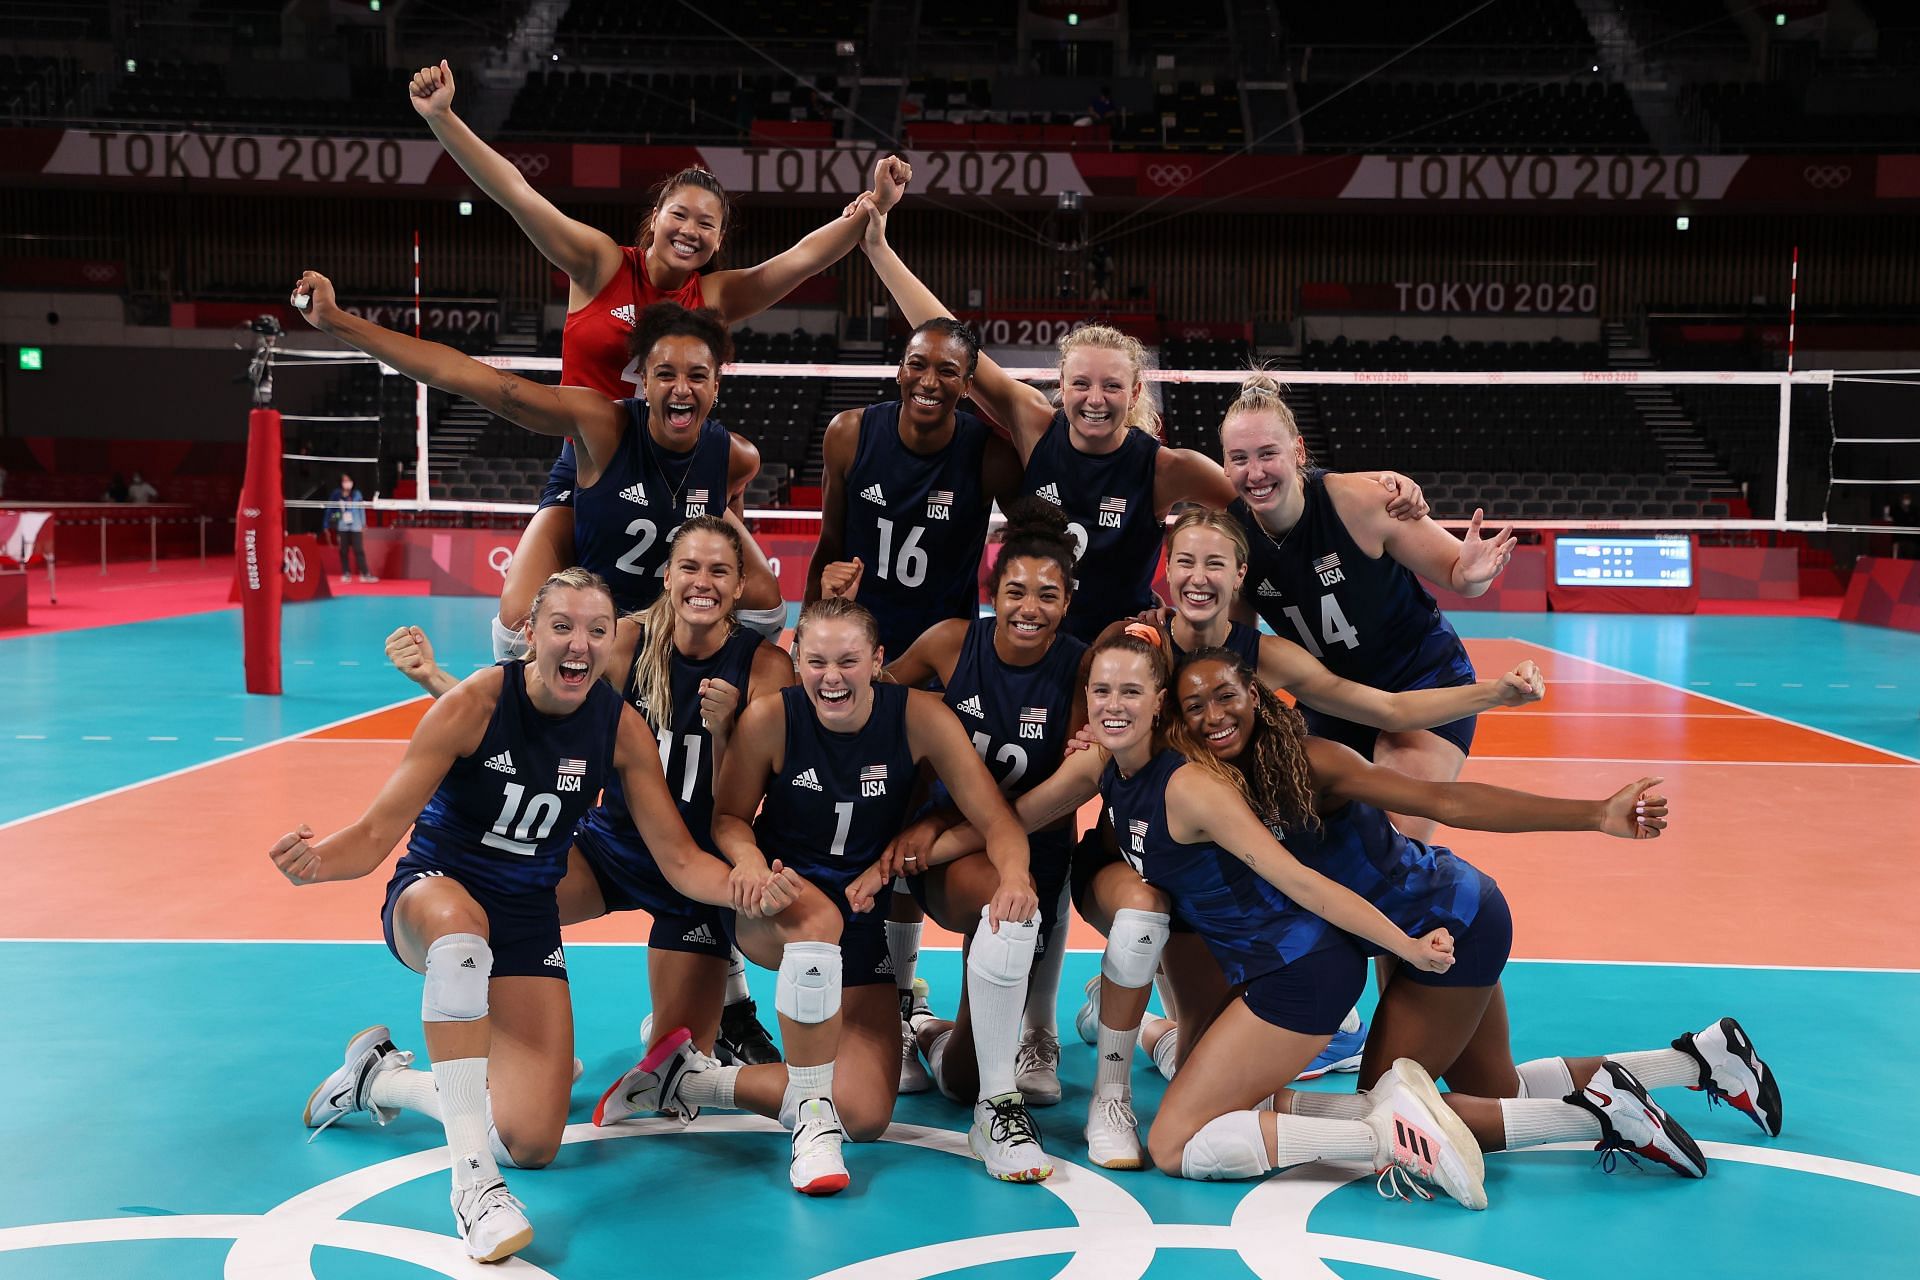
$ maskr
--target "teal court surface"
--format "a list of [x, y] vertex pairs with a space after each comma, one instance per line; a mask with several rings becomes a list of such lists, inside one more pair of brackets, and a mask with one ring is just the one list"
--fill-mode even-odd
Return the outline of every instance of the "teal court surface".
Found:
[[[766, 1121], [727, 1113], [597, 1131], [585, 1123], [599, 1091], [634, 1059], [645, 1002], [644, 947], [593, 939], [570, 950], [580, 1079], [566, 1148], [550, 1169], [510, 1175], [539, 1232], [525, 1255], [493, 1269], [466, 1262], [452, 1233], [439, 1125], [408, 1115], [383, 1130], [354, 1115], [308, 1142], [300, 1107], [354, 1030], [380, 1020], [418, 1050], [419, 981], [385, 953], [364, 884], [294, 891], [271, 872], [265, 844], [295, 822], [351, 818], [399, 751], [381, 713], [414, 693], [382, 660], [379, 638], [402, 621], [427, 626], [450, 670], [481, 662], [486, 601], [346, 599], [286, 611], [287, 697], [240, 695], [236, 611], [0, 642], [10, 676], [0, 743], [0, 846], [12, 890], [0, 906], [0, 1005], [9, 1030], [0, 1118], [0, 1277], [369, 1279], [436, 1276], [899, 1278], [1437, 1277], [1446, 1280], [1910, 1276], [1920, 1255], [1920, 1166], [1909, 1083], [1920, 1054], [1920, 637], [1805, 618], [1458, 617], [1482, 667], [1536, 652], [1553, 681], [1541, 709], [1485, 718], [1467, 778], [1581, 794], [1605, 793], [1642, 760], [1670, 779], [1673, 836], [1645, 847], [1589, 837], [1443, 836], [1502, 879], [1521, 925], [1506, 981], [1517, 1058], [1657, 1047], [1728, 1012], [1739, 1016], [1783, 1083], [1786, 1132], [1768, 1140], [1744, 1116], [1680, 1089], [1657, 1095], [1707, 1151], [1709, 1178], [1687, 1184], [1656, 1168], [1600, 1170], [1591, 1151], [1552, 1149], [1488, 1157], [1489, 1212], [1382, 1199], [1367, 1170], [1312, 1166], [1257, 1183], [1209, 1184], [1091, 1168], [1080, 1136], [1094, 1065], [1071, 1020], [1098, 956], [1076, 951], [1062, 983], [1064, 1101], [1036, 1113], [1057, 1174], [1041, 1187], [994, 1183], [965, 1153], [967, 1113], [928, 1094], [903, 1100], [885, 1142], [847, 1148], [853, 1187], [819, 1202], [787, 1190], [785, 1136]], [[958, 955], [930, 947], [921, 962], [940, 1008], [958, 995]], [[1134, 1105], [1149, 1123], [1163, 1086], [1140, 1054]], [[754, 972], [755, 996], [770, 1011], [773, 975]]]

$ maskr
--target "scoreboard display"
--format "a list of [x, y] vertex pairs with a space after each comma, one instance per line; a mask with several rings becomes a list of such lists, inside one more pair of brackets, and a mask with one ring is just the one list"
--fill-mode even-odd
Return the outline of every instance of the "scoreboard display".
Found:
[[1650, 537], [1563, 535], [1554, 540], [1555, 585], [1562, 587], [1597, 586], [1619, 588], [1687, 588], [1693, 585], [1693, 540], [1688, 536]]

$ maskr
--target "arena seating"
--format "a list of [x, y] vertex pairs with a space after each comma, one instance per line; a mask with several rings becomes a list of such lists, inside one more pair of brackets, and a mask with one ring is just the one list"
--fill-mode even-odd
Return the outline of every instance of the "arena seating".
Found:
[[109, 35], [111, 5], [105, 0], [0, 0], [0, 29], [8, 39], [59, 40], [65, 41], [104, 40]]
[[822, 77], [809, 85], [781, 76], [717, 72], [706, 73], [545, 70], [532, 73], [515, 101], [502, 133], [520, 135], [604, 136], [629, 141], [653, 139], [740, 140], [748, 136], [755, 121], [823, 122], [822, 137], [831, 137], [831, 105], [813, 92], [814, 87], [843, 101], [846, 90], [836, 77]]
[[1362, 73], [1420, 38], [1431, 36], [1420, 49], [1394, 62], [1394, 74], [1563, 74], [1594, 62], [1594, 45], [1585, 20], [1573, 0], [1537, 0], [1533, 3], [1485, 5], [1475, 0], [1384, 0], [1364, 5], [1286, 5], [1285, 30], [1295, 48], [1313, 50], [1308, 66], [1318, 75], [1332, 74], [1337, 78]]
[[1307, 150], [1394, 152], [1435, 150], [1496, 151], [1519, 149], [1554, 152], [1586, 151], [1645, 152], [1652, 147], [1623, 86], [1590, 79], [1582, 81], [1455, 83], [1427, 81], [1382, 81], [1348, 87], [1328, 84], [1301, 84], [1299, 92]]
[[0, 54], [0, 116], [8, 115], [35, 118], [61, 114], [70, 109], [74, 96], [89, 77], [75, 60], [37, 56]]
[[1912, 112], [1888, 111], [1877, 113], [1861, 111], [1813, 114], [1806, 109], [1808, 87], [1776, 82], [1739, 82], [1690, 85], [1680, 93], [1681, 109], [1701, 117], [1712, 126], [1712, 143], [1724, 150], [1803, 148], [1820, 151], [1905, 149], [1920, 144], [1920, 124]]
[[1226, 41], [1228, 28], [1225, 5], [1218, 0], [1131, 0], [1126, 9], [1132, 48], [1142, 51], [1179, 53], [1185, 47], [1197, 45], [1220, 45]]
[[375, 68], [354, 68], [351, 73], [352, 90], [350, 99], [308, 97], [290, 98], [239, 96], [232, 93], [224, 67], [211, 63], [181, 63], [157, 59], [122, 79], [110, 95], [106, 113], [117, 118], [211, 123], [415, 131], [420, 123], [404, 97], [404, 74]]
[[766, 49], [825, 47], [838, 40], [865, 39], [866, 7], [817, 5], [807, 0], [721, 0], [696, 7], [713, 20], [704, 20], [694, 7], [662, 0], [573, 0], [559, 24], [560, 39], [599, 54], [646, 57], [665, 41], [680, 49], [690, 42], [710, 41], [736, 59], [744, 52], [727, 31]]
[[[1160, 387], [1163, 441], [1173, 446], [1194, 449], [1218, 457], [1217, 430], [1226, 408], [1237, 395], [1237, 385], [1226, 383], [1164, 384]], [[1245, 341], [1220, 339], [1212, 340], [1171, 340], [1161, 346], [1160, 367], [1174, 369], [1247, 369], [1252, 365], [1251, 349]]]

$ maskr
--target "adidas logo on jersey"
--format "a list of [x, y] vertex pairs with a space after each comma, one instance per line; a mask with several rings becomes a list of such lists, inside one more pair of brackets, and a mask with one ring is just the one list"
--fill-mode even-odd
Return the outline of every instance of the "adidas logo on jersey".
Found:
[[895, 972], [890, 954], [882, 957], [874, 972], [875, 976], [893, 976]]
[[815, 769], [810, 768], [793, 778], [792, 785], [823, 792], [823, 787], [819, 780]]
[[619, 496], [627, 501], [646, 506], [648, 503], [643, 484], [637, 482], [619, 491]]
[[978, 719], [984, 719], [984, 711], [979, 696], [975, 695], [966, 699], [959, 705], [958, 710], [962, 713]]
[[1035, 496], [1057, 506], [1063, 505], [1058, 491], [1057, 484], [1051, 482], [1035, 490]]
[[543, 966], [565, 969], [566, 965], [563, 948], [558, 946], [543, 962]]
[[504, 751], [484, 761], [484, 767], [512, 776], [517, 772], [511, 758], [510, 751]]
[[634, 326], [636, 314], [634, 304], [626, 304], [612, 309], [609, 314], [616, 320], [630, 327]]
[[709, 926], [702, 924], [683, 934], [681, 941], [691, 943], [709, 945], [717, 945], [717, 941]]
[[886, 499], [880, 485], [876, 483], [863, 490], [860, 495], [863, 499], [882, 506], [886, 505]]
[[1272, 585], [1269, 580], [1263, 578], [1259, 583], [1256, 589], [1256, 594], [1261, 597], [1272, 598], [1280, 598], [1283, 593]]

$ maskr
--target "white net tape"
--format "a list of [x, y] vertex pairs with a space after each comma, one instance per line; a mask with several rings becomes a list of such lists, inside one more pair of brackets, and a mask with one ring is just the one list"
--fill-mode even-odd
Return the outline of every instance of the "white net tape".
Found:
[[[1837, 384], [1880, 384], [1920, 391], [1920, 369], [1762, 371], [1629, 369], [1464, 371], [1460, 370], [1361, 371], [1280, 369], [1270, 371], [1288, 387], [1450, 387], [1455, 388], [1566, 387], [1641, 389], [1741, 388], [1768, 402], [1765, 411], [1772, 421], [1770, 509], [1746, 517], [1582, 518], [1498, 518], [1498, 523], [1521, 529], [1583, 528], [1724, 531], [1824, 532], [1873, 527], [1833, 521], [1830, 501], [1816, 517], [1789, 518], [1789, 461], [1796, 456], [1795, 442], [1817, 442], [1830, 458], [1826, 493], [1849, 486], [1920, 484], [1920, 479], [1848, 474], [1838, 450], [1920, 445], [1920, 437], [1871, 431], [1845, 434], [1836, 426], [1832, 399]], [[537, 510], [535, 503], [442, 498], [433, 494], [429, 398], [423, 386], [414, 397], [414, 464], [421, 496], [405, 499], [379, 498], [370, 505], [387, 511], [525, 515]], [[896, 378], [894, 364], [740, 363], [724, 367], [726, 377], [850, 380], [867, 384]], [[1247, 375], [1245, 369], [1148, 369], [1144, 377], [1157, 387], [1238, 385]], [[378, 363], [358, 352], [329, 349], [281, 349], [276, 358], [276, 368], [336, 366], [343, 362]], [[494, 368], [533, 375], [558, 373], [562, 362], [553, 357], [481, 356], [480, 361]], [[816, 509], [769, 507], [749, 509], [749, 519], [811, 521], [820, 518]], [[1050, 366], [1006, 367], [1011, 377], [1037, 384], [1058, 383], [1058, 371]], [[1825, 403], [1818, 413], [1795, 403], [1795, 390], [1817, 394]], [[1465, 528], [1465, 519], [1441, 519], [1448, 527]], [[1920, 451], [1915, 452], [1912, 475], [1920, 478]], [[395, 370], [380, 364], [382, 375], [398, 376]], [[751, 439], [752, 424], [736, 424]]]

